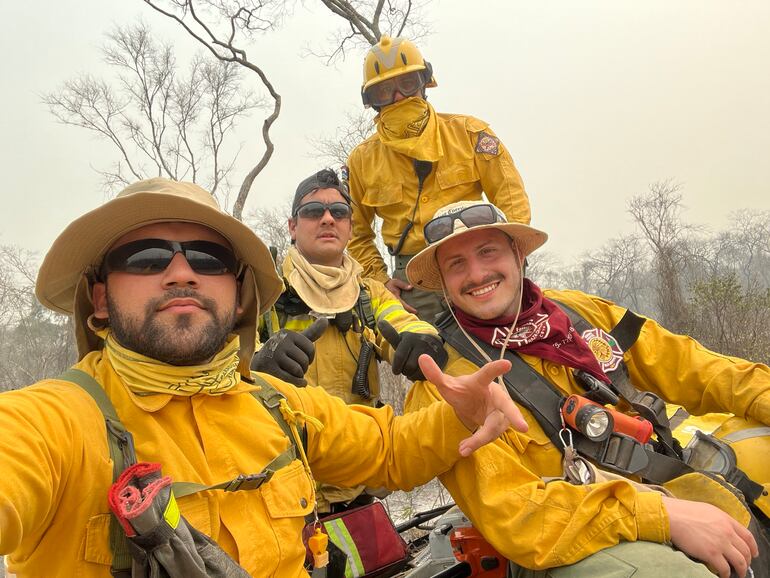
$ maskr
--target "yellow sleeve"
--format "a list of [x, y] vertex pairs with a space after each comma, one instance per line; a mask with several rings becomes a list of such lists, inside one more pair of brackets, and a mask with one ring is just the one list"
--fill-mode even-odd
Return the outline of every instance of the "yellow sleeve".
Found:
[[[399, 333], [408, 332], [438, 335], [436, 328], [431, 324], [421, 320], [415, 315], [407, 311], [396, 297], [380, 282], [372, 279], [365, 279], [364, 283], [369, 290], [372, 302], [372, 309], [376, 322], [384, 320], [391, 324]], [[392, 360], [393, 350], [389, 343], [380, 335], [379, 331], [375, 330], [375, 344], [382, 359]]]
[[358, 147], [352, 151], [348, 161], [349, 177], [349, 190], [354, 208], [352, 226], [352, 236], [347, 248], [352, 257], [361, 264], [364, 269], [363, 276], [373, 278], [383, 283], [388, 282], [390, 278], [388, 274], [386, 265], [375, 244], [375, 233], [373, 229], [375, 214], [373, 207], [367, 206], [363, 201], [364, 192], [360, 179], [363, 169], [362, 151]]
[[[668, 402], [682, 406], [693, 415], [721, 412], [752, 418], [770, 426], [770, 368], [764, 365], [710, 351], [691, 337], [672, 333], [651, 319], [647, 319], [637, 340], [624, 355], [632, 382], [637, 388], [655, 393]], [[557, 299], [572, 307], [594, 325], [609, 330], [619, 322], [626, 310], [606, 300], [574, 291], [549, 291], [546, 295]]]
[[[44, 531], [61, 497], [62, 487], [74, 476], [82, 476], [83, 487], [88, 487], [97, 473], [84, 468], [84, 437], [89, 432], [84, 432], [72, 415], [94, 413], [97, 421], [98, 410], [84, 392], [78, 396], [64, 391], [61, 386], [35, 386], [0, 394], [0, 453], [3, 471], [0, 480], [0, 553], [7, 554], [18, 549], [25, 539], [28, 543], [32, 537]], [[102, 444], [106, 451], [106, 440], [89, 440], [94, 445]], [[101, 438], [106, 437], [102, 425]], [[99, 426], [93, 430], [99, 433]]]
[[[531, 219], [530, 204], [520, 175], [514, 164], [511, 156], [502, 142], [497, 139], [498, 154], [489, 154], [476, 151], [474, 155], [476, 165], [480, 175], [481, 185], [489, 201], [501, 209], [510, 221], [529, 224]], [[487, 126], [482, 131], [497, 140], [493, 130]], [[476, 148], [479, 131], [472, 133], [472, 145]], [[471, 130], [478, 127], [471, 123]]]
[[[669, 540], [668, 523], [659, 493], [640, 493], [628, 482], [621, 480], [578, 487], [560, 480], [545, 483], [541, 476], [560, 476], [560, 457], [546, 459], [544, 453], [560, 453], [547, 440], [532, 416], [525, 411], [532, 435], [518, 434], [511, 429], [499, 439], [460, 460], [440, 478], [457, 504], [488, 541], [505, 557], [528, 568], [538, 570], [574, 563], [599, 550], [622, 541], [642, 540], [661, 542]], [[415, 383], [406, 398], [406, 412], [419, 411], [436, 404], [439, 396], [433, 385], [425, 381]], [[533, 433], [539, 429], [539, 440]]]
[[318, 419], [324, 426], [320, 432], [308, 424], [308, 457], [316, 481], [346, 487], [361, 485], [408, 490], [425, 483], [446, 470], [459, 459], [458, 444], [470, 434], [447, 403], [441, 403], [409, 416], [394, 416], [391, 406], [372, 408], [360, 405], [347, 405], [339, 398], [330, 395], [321, 388], [312, 387], [297, 389], [263, 375], [289, 397], [289, 403]]

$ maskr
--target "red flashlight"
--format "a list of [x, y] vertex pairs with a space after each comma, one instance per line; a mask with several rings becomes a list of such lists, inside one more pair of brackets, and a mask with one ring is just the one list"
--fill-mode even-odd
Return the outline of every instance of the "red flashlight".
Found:
[[641, 417], [632, 417], [613, 409], [608, 408], [579, 395], [571, 395], [565, 401], [562, 407], [562, 416], [567, 424], [593, 441], [603, 441], [613, 432], [621, 433], [634, 438], [644, 444], [648, 442], [653, 432], [653, 427], [651, 423]]

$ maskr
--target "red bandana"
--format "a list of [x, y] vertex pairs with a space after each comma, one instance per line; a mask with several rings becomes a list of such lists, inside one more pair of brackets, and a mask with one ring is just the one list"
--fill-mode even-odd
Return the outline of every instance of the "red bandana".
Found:
[[[604, 383], [610, 383], [609, 379], [603, 372], [594, 354], [581, 336], [577, 333], [568, 316], [559, 306], [544, 297], [540, 289], [528, 279], [524, 279], [522, 302], [522, 310], [512, 335], [508, 342], [508, 349], [527, 354], [543, 359], [547, 359], [572, 368], [584, 370]], [[514, 318], [510, 316], [486, 320], [475, 318], [455, 307], [454, 311], [460, 325], [471, 334], [485, 342], [499, 348], [503, 346]]]

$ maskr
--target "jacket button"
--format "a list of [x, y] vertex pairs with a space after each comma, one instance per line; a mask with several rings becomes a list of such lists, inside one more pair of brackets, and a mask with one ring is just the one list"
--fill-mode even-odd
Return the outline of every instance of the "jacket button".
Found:
[[303, 508], [307, 507], [308, 503], [307, 499], [303, 497], [300, 500], [300, 506]]
[[423, 196], [421, 199], [421, 200], [423, 203], [427, 203], [429, 200], [430, 199], [426, 196]]

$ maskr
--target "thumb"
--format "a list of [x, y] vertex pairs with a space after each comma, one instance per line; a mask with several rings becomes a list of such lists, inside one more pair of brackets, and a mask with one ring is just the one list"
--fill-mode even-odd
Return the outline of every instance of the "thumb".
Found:
[[302, 330], [302, 335], [304, 336], [312, 342], [314, 342], [321, 337], [327, 328], [329, 323], [327, 317], [319, 317], [318, 319], [303, 331]]
[[385, 320], [378, 321], [377, 327], [380, 333], [388, 342], [395, 350], [397, 348], [401, 340], [401, 336], [397, 331], [390, 323]]

